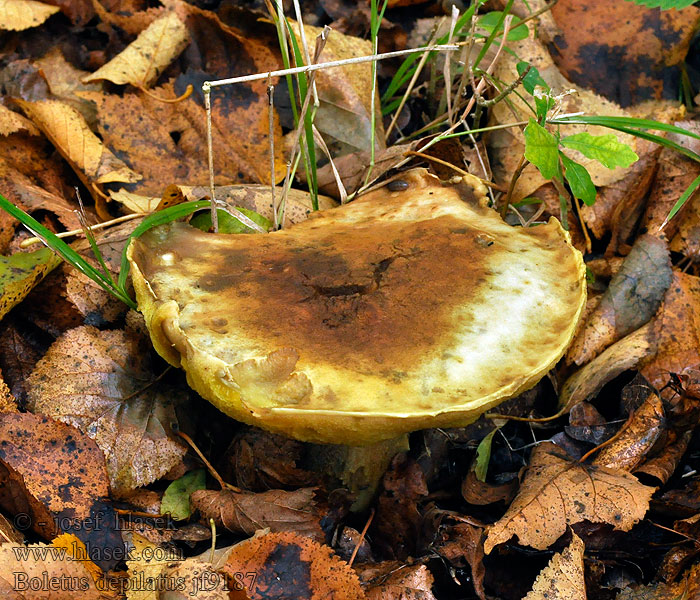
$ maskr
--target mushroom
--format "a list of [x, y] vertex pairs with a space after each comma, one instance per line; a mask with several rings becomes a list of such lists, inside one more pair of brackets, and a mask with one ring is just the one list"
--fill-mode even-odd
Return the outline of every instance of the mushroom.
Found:
[[421, 168], [400, 175], [405, 184], [381, 188], [343, 206], [312, 214], [308, 220], [277, 232], [255, 235], [217, 235], [177, 222], [155, 228], [132, 242], [129, 251], [136, 296], [157, 352], [173, 365], [185, 368], [190, 386], [222, 411], [240, 421], [306, 441], [352, 445], [369, 444], [423, 428], [464, 426], [501, 402], [535, 385], [561, 358], [572, 338], [586, 299], [585, 270], [582, 258], [557, 220], [529, 228], [508, 226], [486, 203], [485, 187], [471, 175], [445, 184]]

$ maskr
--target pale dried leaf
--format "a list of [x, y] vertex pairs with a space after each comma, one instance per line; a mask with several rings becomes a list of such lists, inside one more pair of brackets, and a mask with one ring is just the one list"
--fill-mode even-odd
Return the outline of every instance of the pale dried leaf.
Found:
[[25, 131], [31, 135], [40, 135], [40, 132], [32, 122], [22, 115], [9, 109], [0, 103], [0, 135], [5, 136], [21, 131]]
[[75, 109], [60, 101], [48, 100], [29, 102], [17, 99], [16, 101], [32, 121], [40, 128], [86, 183], [107, 183], [112, 182], [133, 183], [141, 179], [141, 175], [133, 171], [122, 161], [113, 154], [89, 128], [83, 116]]
[[125, 49], [93, 74], [82, 78], [84, 83], [101, 79], [106, 79], [116, 84], [130, 84], [143, 87], [148, 87], [154, 83], [166, 67], [182, 52], [189, 42], [189, 34], [187, 28], [174, 12], [170, 12], [152, 23]]
[[434, 579], [431, 573], [425, 565], [407, 565], [395, 571], [387, 578], [380, 583], [369, 587], [366, 592], [367, 600], [436, 600], [432, 590]]
[[153, 382], [156, 376], [150, 369], [146, 347], [132, 334], [118, 330], [101, 332], [94, 327], [84, 326], [70, 330], [55, 342], [36, 366], [29, 380], [29, 405], [36, 411], [76, 426], [95, 440], [104, 453], [112, 487], [122, 491], [145, 485], [161, 478], [180, 461], [186, 450], [172, 433], [172, 425], [178, 421], [173, 408], [188, 392], [163, 384]]
[[577, 535], [573, 534], [571, 544], [561, 552], [554, 555], [547, 566], [540, 573], [534, 583], [533, 588], [523, 600], [586, 600], [583, 559], [584, 545], [582, 541]]
[[0, 0], [0, 29], [19, 31], [40, 25], [53, 14], [57, 13], [60, 9], [59, 7], [46, 4], [32, 0]]
[[532, 453], [529, 467], [518, 494], [504, 516], [489, 529], [484, 546], [486, 555], [497, 545], [506, 542], [513, 536], [517, 536], [520, 543], [542, 550], [547, 548], [566, 532], [566, 526], [586, 520], [595, 523], [607, 523], [622, 531], [627, 531], [645, 515], [654, 489], [641, 484], [631, 475], [622, 471], [574, 462], [553, 444], [548, 442], [538, 445]]

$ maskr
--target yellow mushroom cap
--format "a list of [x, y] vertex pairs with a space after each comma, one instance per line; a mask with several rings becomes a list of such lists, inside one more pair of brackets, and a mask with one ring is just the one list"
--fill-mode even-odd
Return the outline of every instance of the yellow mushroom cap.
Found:
[[341, 207], [316, 213], [308, 220], [276, 233], [253, 235], [220, 235], [205, 233], [181, 222], [155, 228], [130, 244], [129, 253], [137, 299], [157, 351], [171, 364], [185, 369], [190, 386], [225, 413], [238, 420], [306, 441], [358, 445], [370, 443], [422, 428], [465, 426], [485, 411], [531, 387], [561, 358], [572, 338], [586, 298], [585, 269], [582, 258], [557, 220], [531, 228], [510, 227], [485, 205], [485, 188], [472, 176], [446, 185], [420, 168], [401, 175], [409, 187], [399, 192], [382, 188]]

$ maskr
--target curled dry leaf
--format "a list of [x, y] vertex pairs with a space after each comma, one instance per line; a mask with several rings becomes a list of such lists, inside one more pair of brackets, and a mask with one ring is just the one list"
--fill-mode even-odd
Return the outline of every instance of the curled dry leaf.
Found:
[[584, 576], [584, 543], [577, 535], [573, 534], [571, 543], [561, 552], [554, 555], [547, 566], [540, 573], [534, 583], [533, 588], [523, 600], [586, 600], [586, 592]]
[[332, 598], [336, 600], [362, 600], [366, 598], [356, 574], [350, 566], [333, 554], [331, 548], [294, 533], [271, 533], [251, 538], [234, 546], [221, 570], [227, 574], [232, 585], [240, 579], [240, 574], [256, 573], [253, 583], [246, 591], [250, 600], [283, 600], [289, 598], [307, 598], [311, 599]]
[[75, 560], [58, 544], [32, 544], [25, 547], [10, 543], [0, 544], [0, 594], [5, 598], [16, 600], [27, 598], [33, 600], [72, 600], [77, 597], [86, 600], [106, 600], [115, 596], [99, 590], [95, 580], [88, 566], [90, 561]]
[[186, 450], [173, 436], [172, 426], [177, 423], [174, 406], [186, 397], [186, 391], [154, 381], [157, 376], [150, 369], [147, 347], [131, 333], [119, 330], [102, 332], [91, 326], [83, 326], [68, 331], [51, 346], [46, 354], [37, 364], [29, 379], [29, 404], [31, 409], [76, 426], [95, 440], [104, 453], [112, 487], [117, 490], [126, 490], [146, 485], [162, 477], [180, 461]]
[[316, 488], [301, 488], [294, 491], [272, 490], [259, 493], [238, 493], [228, 490], [217, 491], [199, 490], [192, 493], [190, 500], [193, 507], [201, 512], [203, 519], [207, 522], [211, 517], [219, 525], [233, 532], [251, 535], [260, 529], [268, 528], [273, 532], [291, 531], [321, 541], [325, 537], [320, 525], [324, 512], [321, 505], [314, 499]]
[[96, 551], [98, 557], [110, 556], [105, 561], [95, 560], [108, 569], [118, 562], [111, 559], [115, 552], [124, 548], [116, 528], [116, 515], [108, 502], [109, 486], [102, 453], [93, 441], [74, 428], [49, 418], [29, 413], [0, 413], [0, 437], [3, 441], [0, 451], [0, 506], [11, 515], [26, 515], [16, 522], [25, 529], [31, 529], [46, 539], [51, 539], [64, 531], [74, 533], [88, 546], [91, 558]]
[[627, 588], [622, 591], [617, 595], [616, 600], [690, 600], [696, 598], [700, 595], [700, 564], [695, 564], [685, 572], [679, 581], [671, 583], [666, 583], [660, 582], [647, 585], [634, 585]]
[[[658, 340], [658, 350], [654, 358], [642, 368], [642, 373], [650, 383], [660, 390], [670, 382], [672, 373], [677, 375], [687, 393], [694, 398], [700, 398], [700, 278], [683, 273], [675, 272], [669, 289], [665, 297], [656, 321]], [[670, 389], [662, 391], [662, 397], [667, 398], [675, 393]]]
[[634, 470], [635, 474], [641, 473], [655, 478], [664, 485], [674, 473], [680, 461], [687, 449], [693, 433], [693, 430], [688, 430], [674, 441], [666, 446], [658, 456], [655, 456], [648, 460]]
[[594, 398], [604, 386], [625, 371], [635, 368], [644, 359], [656, 353], [657, 342], [653, 323], [649, 323], [616, 342], [587, 364], [569, 377], [564, 384], [560, 393], [560, 404], [565, 410], [577, 404]]
[[6, 315], [9, 310], [21, 302], [38, 282], [42, 280], [45, 275], [61, 262], [52, 251], [46, 247], [31, 253], [17, 253], [10, 256], [0, 256], [0, 319]]
[[75, 109], [60, 101], [54, 100], [45, 100], [32, 102], [16, 99], [17, 103], [34, 123], [40, 128], [90, 189], [92, 183], [99, 184], [112, 182], [133, 183], [141, 179], [141, 175], [133, 171], [122, 161], [115, 156], [89, 128], [83, 116]]
[[639, 237], [620, 270], [612, 279], [599, 304], [589, 316], [585, 324], [578, 332], [566, 355], [567, 362], [579, 365], [587, 363], [611, 344], [645, 324], [653, 317], [662, 301], [664, 294], [671, 284], [672, 273], [668, 248], [665, 240], [646, 234]]
[[101, 79], [106, 79], [116, 84], [131, 84], [138, 87], [148, 87], [156, 81], [162, 72], [182, 51], [188, 45], [189, 37], [187, 27], [174, 12], [169, 12], [151, 23], [129, 46], [94, 73], [81, 79], [85, 83]]
[[486, 572], [483, 562], [484, 554], [483, 537], [484, 529], [467, 523], [457, 523], [456, 525], [440, 529], [440, 540], [438, 544], [433, 545], [432, 549], [453, 566], [462, 568], [470, 566], [472, 581], [477, 596], [482, 600], [487, 600], [484, 588], [484, 579]]
[[504, 516], [489, 528], [484, 547], [486, 555], [497, 545], [506, 542], [514, 535], [518, 537], [519, 543], [542, 550], [547, 548], [565, 533], [567, 526], [587, 520], [594, 523], [607, 523], [622, 531], [627, 531], [645, 515], [654, 489], [641, 484], [631, 475], [623, 471], [571, 461], [561, 450], [551, 443], [542, 443], [533, 450], [530, 460], [530, 464], [518, 494]]
[[666, 429], [665, 415], [663, 405], [658, 395], [651, 394], [624, 425], [618, 436], [608, 445], [602, 448], [594, 460], [592, 464], [625, 471], [632, 471], [644, 460], [646, 456]]
[[0, 29], [18, 31], [37, 26], [41, 24], [52, 15], [58, 12], [61, 8], [32, 0], [0, 0]]

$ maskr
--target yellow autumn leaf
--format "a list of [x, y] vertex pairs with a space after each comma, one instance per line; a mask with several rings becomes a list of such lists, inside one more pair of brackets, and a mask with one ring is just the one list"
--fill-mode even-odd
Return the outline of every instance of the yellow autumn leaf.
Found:
[[84, 118], [78, 111], [64, 103], [56, 100], [45, 100], [32, 102], [16, 99], [17, 103], [31, 120], [39, 127], [65, 159], [69, 162], [86, 184], [95, 183], [99, 184], [113, 182], [133, 183], [141, 179], [141, 175], [133, 171], [122, 161], [114, 155], [90, 129]]
[[60, 10], [58, 6], [53, 6], [32, 0], [0, 0], [0, 29], [19, 31], [40, 25], [52, 15]]
[[101, 79], [106, 79], [116, 84], [130, 84], [141, 87], [147, 87], [154, 83], [165, 68], [182, 52], [189, 42], [189, 34], [187, 28], [175, 14], [171, 12], [153, 22], [124, 50], [94, 73], [82, 78], [83, 83]]

